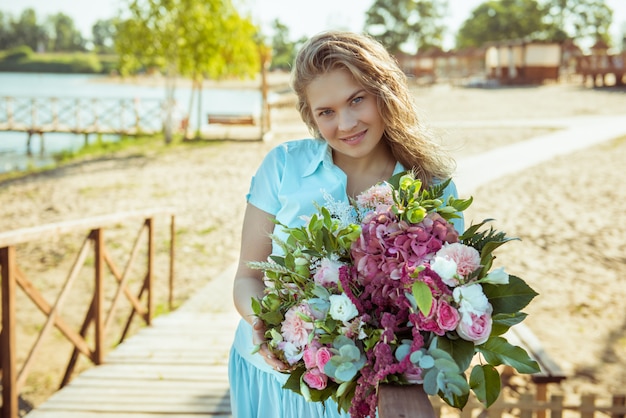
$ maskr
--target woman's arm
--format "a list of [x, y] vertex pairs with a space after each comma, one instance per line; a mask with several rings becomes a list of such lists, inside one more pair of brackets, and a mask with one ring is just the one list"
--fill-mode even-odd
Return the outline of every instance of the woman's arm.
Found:
[[251, 302], [253, 298], [262, 298], [264, 286], [263, 279], [263, 271], [250, 268], [247, 263], [251, 261], [267, 261], [272, 249], [272, 242], [270, 237], [275, 225], [273, 221], [274, 217], [250, 204], [248, 204], [245, 212], [242, 231], [239, 265], [235, 277], [233, 291], [234, 304], [240, 314], [253, 328], [253, 344], [261, 344], [259, 352], [270, 366], [278, 370], [285, 369], [286, 365], [276, 358], [269, 350], [266, 344], [262, 344], [265, 340], [265, 324], [257, 318], [252, 311]]

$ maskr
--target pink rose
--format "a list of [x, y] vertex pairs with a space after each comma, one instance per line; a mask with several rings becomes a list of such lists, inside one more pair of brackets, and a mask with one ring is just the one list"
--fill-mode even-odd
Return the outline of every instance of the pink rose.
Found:
[[320, 263], [320, 265], [313, 277], [316, 284], [323, 286], [327, 286], [332, 285], [337, 283], [339, 278], [339, 270], [344, 264], [338, 261], [327, 259], [329, 258], [323, 258]]
[[472, 341], [475, 345], [479, 345], [487, 341], [490, 335], [492, 327], [491, 312], [487, 312], [481, 315], [478, 315], [471, 313], [463, 315], [457, 326], [456, 330], [460, 337], [468, 341]]
[[303, 379], [306, 384], [313, 389], [321, 390], [327, 387], [327, 383], [328, 377], [324, 374], [317, 368], [315, 368], [304, 372]]
[[446, 331], [450, 331], [455, 329], [458, 324], [460, 319], [460, 315], [458, 311], [448, 303], [444, 300], [440, 300], [437, 309], [437, 322], [440, 328]]
[[317, 366], [317, 352], [319, 348], [319, 344], [312, 343], [309, 347], [304, 350], [303, 357], [304, 362], [307, 369], [312, 369]]
[[310, 317], [313, 316], [308, 305], [303, 304], [294, 306], [286, 312], [284, 321], [282, 323], [281, 333], [284, 339], [299, 348], [305, 347], [308, 342], [309, 335], [312, 331], [314, 327], [312, 322], [306, 321], [299, 316], [297, 311]]
[[317, 365], [320, 370], [324, 370], [324, 367], [328, 362], [332, 356], [332, 354], [328, 348], [326, 347], [322, 347], [317, 350], [316, 355], [316, 361]]

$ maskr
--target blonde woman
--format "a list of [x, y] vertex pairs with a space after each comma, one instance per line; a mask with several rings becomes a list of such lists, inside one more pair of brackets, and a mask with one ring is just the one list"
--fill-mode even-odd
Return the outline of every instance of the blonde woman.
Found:
[[[347, 32], [326, 32], [311, 38], [301, 49], [296, 59], [292, 77], [292, 86], [298, 98], [297, 106], [302, 118], [314, 137], [282, 143], [268, 153], [251, 182], [242, 231], [240, 260], [234, 283], [234, 302], [242, 318], [236, 333], [229, 364], [232, 409], [234, 418], [311, 418], [348, 416], [338, 412], [336, 403], [328, 400], [326, 404], [307, 402], [302, 396], [281, 388], [288, 377], [280, 371], [287, 367], [270, 352], [264, 342], [265, 325], [252, 314], [251, 299], [262, 297], [264, 286], [262, 272], [248, 267], [249, 261], [265, 261], [274, 252], [281, 251], [270, 239], [270, 234], [282, 235], [279, 227], [275, 230], [275, 219], [288, 226], [299, 226], [304, 222], [301, 217], [316, 213], [315, 203], [324, 202], [324, 193], [328, 193], [337, 201], [348, 201], [370, 187], [402, 171], [413, 170], [426, 186], [451, 176], [455, 163], [430, 136], [420, 123], [403, 73], [384, 47], [368, 36]], [[451, 182], [445, 194], [457, 196], [455, 186]], [[260, 352], [252, 354], [256, 344], [261, 344]], [[456, 223], [457, 229], [463, 230], [462, 219]]]

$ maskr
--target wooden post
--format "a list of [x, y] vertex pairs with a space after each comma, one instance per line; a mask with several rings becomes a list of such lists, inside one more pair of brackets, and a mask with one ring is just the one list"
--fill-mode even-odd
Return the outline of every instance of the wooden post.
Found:
[[[538, 383], [536, 386], [536, 398], [538, 401], [545, 402], [547, 399], [547, 383]], [[544, 409], [539, 409], [536, 414], [536, 418], [546, 418], [546, 410]]]
[[153, 278], [154, 262], [154, 226], [153, 217], [145, 220], [147, 226], [148, 234], [147, 279], [146, 279], [148, 283], [147, 288], [148, 293], [147, 310], [147, 325], [151, 325], [154, 312]]
[[0, 333], [0, 352], [2, 372], [1, 378], [2, 388], [2, 418], [18, 418], [18, 397], [19, 391], [17, 387], [16, 358], [15, 323], [15, 314], [16, 262], [15, 247], [9, 246], [0, 249], [1, 278], [2, 300], [2, 330]]
[[95, 342], [94, 356], [95, 364], [99, 365], [103, 363], [104, 359], [104, 347], [105, 343], [104, 338], [104, 270], [105, 266], [104, 251], [104, 244], [103, 229], [99, 228], [92, 231], [92, 236], [94, 244], [95, 262], [95, 276], [94, 299]]
[[595, 400], [595, 395], [582, 395], [581, 398], [580, 418], [594, 418]]
[[551, 398], [550, 405], [550, 418], [562, 418], [563, 414], [563, 408], [564, 396], [562, 395], [553, 395], [549, 398]]
[[171, 215], [170, 230], [170, 255], [169, 278], [169, 308], [171, 312], [173, 309], [173, 298], [174, 288], [175, 266], [174, 262], [175, 256], [175, 242], [176, 238], [175, 219], [175, 215]]
[[[622, 394], [618, 394], [620, 395], [613, 395], [613, 406], [619, 406], [624, 407], [626, 403], [626, 395]], [[626, 414], [622, 413], [612, 413], [611, 416], [613, 418], [624, 418]]]
[[525, 393], [520, 396], [519, 406], [520, 412], [520, 418], [532, 418], [533, 416], [534, 395], [531, 393]]
[[378, 391], [378, 414], [379, 418], [435, 418], [436, 416], [432, 405], [427, 395], [424, 391], [422, 385], [403, 385], [381, 384]]

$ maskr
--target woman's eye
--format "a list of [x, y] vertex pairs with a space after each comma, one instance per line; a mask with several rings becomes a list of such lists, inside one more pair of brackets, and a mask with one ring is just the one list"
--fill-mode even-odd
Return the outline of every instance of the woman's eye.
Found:
[[362, 102], [364, 99], [364, 97], [360, 96], [355, 98], [352, 101], [353, 104], [356, 104]]
[[333, 112], [329, 109], [327, 109], [322, 111], [317, 115], [320, 116], [327, 116], [331, 114]]

